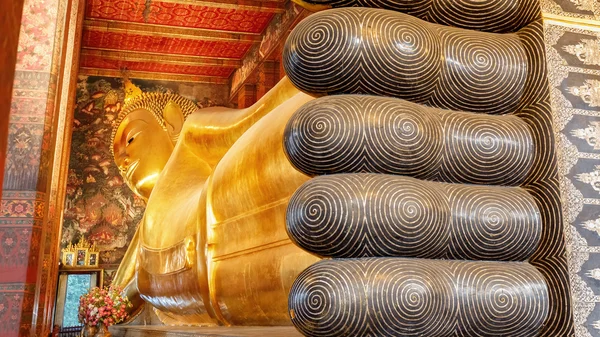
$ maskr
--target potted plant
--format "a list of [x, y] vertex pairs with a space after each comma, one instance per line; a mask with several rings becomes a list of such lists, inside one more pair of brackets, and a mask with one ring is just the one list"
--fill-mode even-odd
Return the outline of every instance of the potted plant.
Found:
[[121, 294], [122, 290], [120, 288], [111, 286], [103, 288], [95, 287], [90, 289], [88, 293], [81, 296], [79, 305], [78, 318], [80, 322], [84, 324], [83, 335], [88, 336], [106, 337], [111, 336], [107, 328], [114, 324], [120, 323], [128, 317], [127, 308], [130, 308], [132, 305], [127, 296]]

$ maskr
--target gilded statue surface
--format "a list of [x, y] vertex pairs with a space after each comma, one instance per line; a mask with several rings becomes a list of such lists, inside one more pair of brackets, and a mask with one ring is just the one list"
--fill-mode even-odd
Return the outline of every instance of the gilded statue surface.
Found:
[[114, 158], [130, 188], [147, 201], [146, 212], [114, 281], [127, 287], [128, 294], [151, 303], [165, 324], [294, 325], [307, 336], [424, 336], [471, 335], [494, 336], [564, 336], [572, 330], [555, 163], [539, 5], [535, 0], [482, 1], [476, 10], [459, 0], [413, 2], [366, 0], [314, 1], [307, 8], [361, 6], [378, 8], [335, 8], [311, 15], [294, 29], [284, 47], [283, 60], [287, 76], [253, 106], [240, 110], [221, 108], [195, 109], [179, 96], [140, 94], [127, 103], [117, 120], [113, 135]]

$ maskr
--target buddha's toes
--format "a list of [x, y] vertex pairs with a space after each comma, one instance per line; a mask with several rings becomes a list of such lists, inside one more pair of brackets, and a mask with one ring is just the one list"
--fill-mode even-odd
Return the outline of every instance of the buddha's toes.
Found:
[[287, 213], [287, 230], [293, 241], [307, 251], [326, 257], [398, 256], [402, 257], [445, 258], [476, 260], [526, 260], [535, 250], [540, 239], [542, 227], [538, 208], [532, 196], [523, 189], [514, 187], [493, 187], [429, 182], [407, 177], [377, 174], [341, 174], [316, 177], [299, 188], [290, 201]]
[[285, 45], [283, 59], [286, 72], [292, 82], [301, 90], [319, 95], [326, 94], [368, 94], [397, 97], [442, 108], [497, 114], [516, 112], [526, 86], [528, 73], [528, 54], [519, 34], [498, 34], [472, 31], [428, 23], [405, 14], [378, 9], [360, 8], [342, 8], [317, 13], [302, 21], [290, 35]]
[[523, 337], [536, 336], [547, 315], [548, 305], [548, 293], [544, 278], [536, 269], [527, 263], [513, 262], [487, 262], [445, 261], [393, 258], [366, 258], [324, 260], [311, 266], [298, 277], [291, 290], [289, 304], [289, 311], [292, 321], [301, 332], [308, 336], [408, 336], [518, 336]]
[[406, 0], [304, 0], [306, 3], [336, 7], [368, 7], [388, 9], [408, 14], [430, 22], [470, 29], [495, 32], [509, 32], [517, 30], [539, 17], [539, 1], [534, 0]]
[[533, 136], [528, 124], [516, 116], [495, 116], [442, 110], [423, 106], [398, 99], [373, 96], [344, 95], [323, 97], [308, 103], [298, 110], [289, 121], [284, 136], [285, 151], [295, 167], [306, 174], [313, 175], [352, 172], [367, 172], [406, 175], [418, 178], [465, 183], [509, 185], [519, 185], [527, 175], [533, 162], [535, 151]]

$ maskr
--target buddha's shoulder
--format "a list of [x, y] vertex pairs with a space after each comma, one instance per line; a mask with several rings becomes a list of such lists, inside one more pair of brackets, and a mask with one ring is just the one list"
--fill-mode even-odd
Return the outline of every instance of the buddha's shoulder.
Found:
[[185, 121], [183, 127], [183, 132], [200, 128], [210, 128], [214, 125], [220, 125], [225, 120], [230, 119], [230, 115], [238, 110], [225, 107], [210, 107], [208, 108], [199, 109], [188, 116]]

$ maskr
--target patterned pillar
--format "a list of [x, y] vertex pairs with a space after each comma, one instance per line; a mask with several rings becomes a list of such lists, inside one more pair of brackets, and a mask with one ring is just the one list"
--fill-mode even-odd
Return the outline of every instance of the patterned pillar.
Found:
[[[3, 8], [0, 12], [0, 30], [3, 34], [0, 34], [0, 48], [3, 52], [0, 55], [0, 67], [2, 70], [0, 73], [0, 135], [5, 135], [8, 131], [8, 126], [11, 94], [13, 85], [20, 24], [23, 6], [23, 0], [0, 0], [0, 8]], [[0, 186], [2, 185], [3, 177], [3, 171], [5, 160], [5, 156], [0, 156]], [[0, 153], [4, 153], [6, 149], [6, 137], [0, 137]]]
[[[25, 0], [21, 22], [16, 65], [9, 116], [8, 134], [3, 134], [7, 141], [0, 211], [0, 336], [32, 336], [32, 327], [37, 315], [36, 305], [39, 301], [36, 295], [40, 293], [40, 285], [45, 283], [41, 276], [41, 266], [40, 255], [42, 251], [44, 234], [59, 235], [44, 230], [44, 217], [47, 212], [47, 189], [52, 159], [52, 143], [58, 130], [53, 130], [59, 69], [65, 9], [70, 2], [55, 0]], [[57, 261], [44, 261], [50, 265]]]
[[238, 108], [241, 109], [246, 108], [250, 106], [256, 102], [257, 98], [256, 85], [252, 84], [244, 84], [240, 89], [238, 93]]
[[48, 137], [50, 146], [48, 151], [49, 155], [47, 192], [45, 202], [47, 206], [44, 213], [42, 236], [43, 240], [40, 249], [40, 259], [42, 263], [38, 265], [35, 310], [33, 320], [37, 336], [46, 336], [51, 332], [58, 279], [60, 252], [60, 231], [62, 227], [63, 207], [65, 203], [66, 185], [71, 144], [71, 138], [76, 100], [76, 92], [81, 39], [83, 28], [85, 0], [60, 1], [57, 31], [55, 43], [55, 58], [52, 63], [54, 73], [60, 74], [56, 86], [56, 92], [51, 133], [52, 138]]
[[258, 68], [258, 80], [256, 86], [256, 99], [259, 99], [274, 86], [278, 82], [279, 78], [279, 62], [269, 61], [264, 61]]

